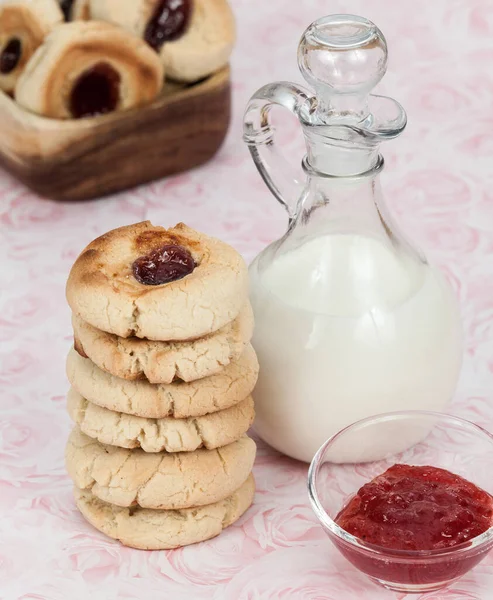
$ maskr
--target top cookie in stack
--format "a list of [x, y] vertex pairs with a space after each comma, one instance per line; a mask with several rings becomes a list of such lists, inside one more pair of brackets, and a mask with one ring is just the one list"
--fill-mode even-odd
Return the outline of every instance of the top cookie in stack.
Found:
[[125, 338], [132, 336], [159, 341], [184, 341], [198, 338], [215, 332], [230, 323], [237, 317], [247, 301], [248, 281], [247, 268], [242, 258], [233, 248], [222, 242], [199, 233], [182, 224], [167, 230], [161, 227], [154, 227], [149, 221], [114, 230], [93, 241], [78, 258], [71, 271], [67, 285], [67, 300], [74, 313], [95, 328]]
[[[144, 222], [111, 231], [90, 243], [74, 263], [67, 285], [67, 298], [73, 312], [74, 348], [68, 356], [67, 373], [72, 387], [68, 398], [69, 412], [76, 425], [67, 448], [67, 468], [76, 485], [77, 503], [82, 513], [95, 527], [128, 545], [147, 549], [170, 548], [210, 538], [241, 516], [253, 499], [254, 486], [251, 474], [256, 446], [245, 434], [255, 417], [250, 394], [257, 380], [258, 364], [250, 342], [253, 329], [253, 315], [247, 299], [248, 277], [246, 265], [238, 253], [229, 246], [180, 224], [169, 230]], [[175, 532], [176, 510], [187, 525]]]

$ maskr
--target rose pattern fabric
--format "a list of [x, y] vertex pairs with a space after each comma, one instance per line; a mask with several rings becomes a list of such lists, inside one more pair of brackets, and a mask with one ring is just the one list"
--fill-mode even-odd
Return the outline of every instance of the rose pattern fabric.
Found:
[[[258, 489], [254, 505], [240, 521], [213, 541], [170, 552], [143, 552], [124, 548], [93, 530], [76, 511], [62, 461], [70, 423], [65, 411], [66, 381], [63, 362], [71, 342], [70, 314], [64, 298], [64, 285], [71, 264], [86, 243], [111, 228], [145, 219], [168, 226], [181, 221], [233, 244], [249, 260], [285, 231], [286, 217], [261, 180], [241, 139], [242, 112], [249, 97], [259, 86], [275, 80], [300, 79], [296, 64], [296, 44], [306, 25], [327, 12], [352, 12], [370, 17], [380, 26], [388, 38], [390, 57], [388, 73], [379, 90], [398, 99], [408, 111], [409, 125], [403, 137], [383, 147], [386, 162], [383, 183], [389, 208], [408, 235], [445, 271], [460, 300], [465, 328], [465, 360], [461, 380], [450, 410], [493, 431], [493, 73], [493, 6], [490, 0], [371, 0], [306, 0], [299, 2], [248, 0], [231, 0], [238, 18], [239, 40], [233, 59], [234, 112], [228, 140], [214, 161], [202, 168], [96, 202], [60, 204], [36, 197], [4, 171], [0, 171], [0, 600], [132, 600], [166, 598], [177, 600], [375, 600], [386, 598], [408, 600], [402, 595], [387, 593], [372, 584], [337, 553], [321, 530], [309, 506], [306, 490], [307, 467], [281, 456], [260, 442], [255, 471]], [[426, 595], [427, 600], [493, 600], [493, 555], [449, 589]], [[295, 122], [283, 121], [283, 144], [298, 169], [304, 143]]]

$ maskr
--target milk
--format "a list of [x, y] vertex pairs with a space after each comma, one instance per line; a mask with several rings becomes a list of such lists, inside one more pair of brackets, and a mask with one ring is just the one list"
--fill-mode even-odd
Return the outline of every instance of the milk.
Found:
[[[440, 272], [397, 250], [384, 240], [353, 234], [338, 234], [311, 239], [277, 257], [263, 269], [259, 268], [260, 256], [251, 266], [251, 298], [257, 322], [253, 342], [260, 361], [260, 378], [254, 393], [257, 414], [255, 429], [264, 440], [279, 451], [297, 459], [309, 461], [323, 442], [342, 428], [359, 419], [382, 412], [415, 409], [442, 411], [454, 392], [461, 364], [461, 329], [456, 300]], [[338, 458], [343, 461], [362, 460], [361, 456], [349, 453]]]

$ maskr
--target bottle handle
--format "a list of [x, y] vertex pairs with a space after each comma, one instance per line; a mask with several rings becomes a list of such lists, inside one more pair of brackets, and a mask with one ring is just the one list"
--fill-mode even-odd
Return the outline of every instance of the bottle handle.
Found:
[[261, 88], [253, 95], [248, 104], [244, 116], [244, 140], [248, 146], [254, 162], [261, 176], [268, 187], [280, 203], [286, 208], [291, 222], [296, 216], [298, 203], [303, 191], [304, 183], [293, 177], [293, 168], [278, 148], [278, 144], [275, 140], [275, 129], [271, 124], [270, 112], [273, 107], [277, 106], [286, 108], [300, 120], [311, 111], [313, 100], [311, 93], [300, 86], [286, 82], [281, 82], [267, 85]]

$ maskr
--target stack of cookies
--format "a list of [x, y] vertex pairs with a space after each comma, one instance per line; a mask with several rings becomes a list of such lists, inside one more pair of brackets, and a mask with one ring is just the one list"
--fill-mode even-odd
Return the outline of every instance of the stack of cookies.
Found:
[[232, 247], [180, 224], [169, 230], [145, 222], [111, 231], [92, 242], [79, 256], [71, 271], [67, 286], [67, 298], [73, 312], [74, 346], [67, 359], [67, 374], [72, 387], [68, 397], [68, 410], [76, 425], [68, 441], [66, 460], [68, 471], [74, 482], [77, 506], [88, 521], [99, 530], [129, 546], [145, 549], [170, 549], [211, 538], [238, 519], [252, 503], [254, 494], [253, 465], [256, 449], [254, 443], [246, 434], [255, 416], [251, 394], [258, 376], [258, 362], [250, 344], [254, 319], [247, 298], [248, 277], [245, 263]]

